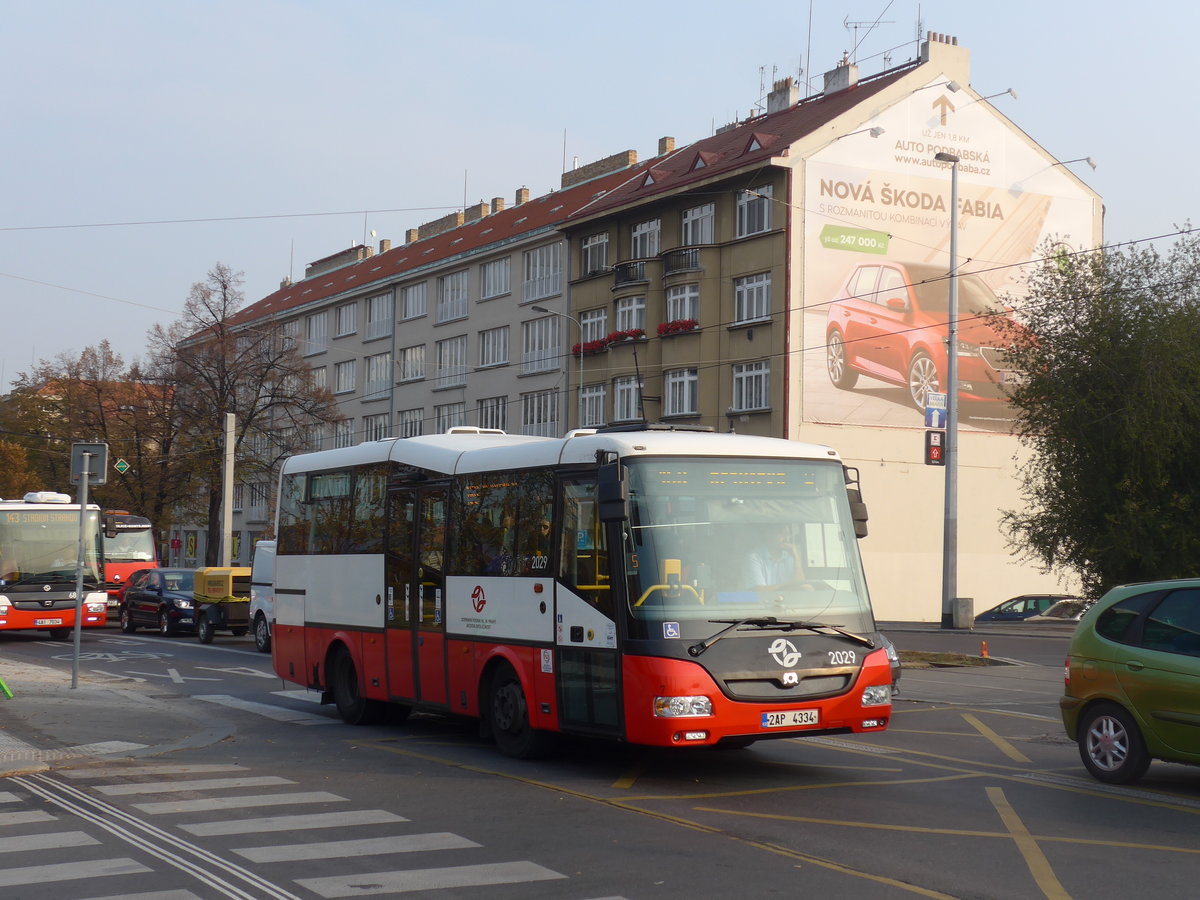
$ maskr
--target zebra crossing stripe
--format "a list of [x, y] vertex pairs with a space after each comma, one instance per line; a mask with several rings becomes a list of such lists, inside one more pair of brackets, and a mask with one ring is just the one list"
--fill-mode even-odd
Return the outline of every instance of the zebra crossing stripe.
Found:
[[351, 876], [337, 876], [296, 880], [297, 884], [329, 900], [336, 898], [407, 893], [443, 889], [563, 879], [567, 876], [528, 861], [506, 863], [368, 873]]
[[51, 864], [13, 868], [0, 870], [0, 887], [11, 887], [24, 885], [112, 876], [146, 873], [153, 871], [128, 857], [109, 860], [80, 861], [68, 863]]
[[245, 820], [235, 820], [179, 825], [181, 829], [199, 836], [232, 835], [276, 831], [284, 831], [370, 824], [389, 824], [410, 821], [386, 810], [367, 810], [271, 817]]
[[288, 862], [309, 859], [347, 858], [360, 856], [440, 850], [477, 848], [481, 845], [452, 833], [443, 832], [411, 835], [395, 835], [378, 838], [324, 842], [308, 844], [302, 843], [233, 850], [254, 863]]

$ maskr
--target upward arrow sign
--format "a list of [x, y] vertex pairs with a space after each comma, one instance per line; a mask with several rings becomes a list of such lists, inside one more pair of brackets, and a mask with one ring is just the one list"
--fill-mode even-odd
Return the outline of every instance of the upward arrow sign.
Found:
[[945, 126], [947, 123], [947, 113], [956, 110], [953, 104], [946, 96], [939, 96], [931, 105], [934, 110], [938, 112], [940, 121], [940, 125]]

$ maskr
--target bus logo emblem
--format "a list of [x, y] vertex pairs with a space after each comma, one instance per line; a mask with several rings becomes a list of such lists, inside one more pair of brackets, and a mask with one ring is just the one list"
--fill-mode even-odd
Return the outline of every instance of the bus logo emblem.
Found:
[[778, 638], [768, 647], [768, 652], [779, 665], [786, 669], [792, 669], [800, 660], [802, 655], [792, 642], [784, 638]]
[[481, 585], [476, 585], [471, 595], [473, 607], [476, 613], [481, 613], [486, 605], [485, 593]]
[[799, 684], [799, 674], [794, 671], [783, 672], [782, 679], [783, 686], [794, 686]]

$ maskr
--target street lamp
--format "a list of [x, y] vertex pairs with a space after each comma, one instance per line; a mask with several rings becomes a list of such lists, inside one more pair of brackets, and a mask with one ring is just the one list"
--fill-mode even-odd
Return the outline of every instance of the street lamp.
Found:
[[951, 165], [951, 200], [949, 258], [947, 365], [946, 401], [947, 405], [947, 427], [944, 451], [945, 467], [942, 601], [941, 628], [953, 628], [953, 609], [957, 591], [957, 526], [958, 412], [958, 315], [957, 266], [958, 214], [958, 171], [959, 157], [943, 151], [936, 154], [934, 159]]
[[582, 326], [578, 319], [570, 315], [552, 310], [540, 305], [533, 305], [529, 308], [535, 311], [556, 316], [570, 320], [575, 324], [579, 332], [580, 342], [578, 379], [578, 400], [577, 427], [583, 427], [584, 417], [584, 404], [582, 392], [583, 384], [584, 364], [583, 335]]

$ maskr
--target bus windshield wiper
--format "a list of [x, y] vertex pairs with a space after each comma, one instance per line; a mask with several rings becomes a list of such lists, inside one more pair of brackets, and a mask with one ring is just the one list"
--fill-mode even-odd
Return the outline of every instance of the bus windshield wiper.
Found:
[[760, 628], [774, 628], [787, 631], [804, 629], [814, 631], [829, 630], [871, 648], [875, 648], [875, 642], [871, 639], [846, 630], [839, 625], [799, 620], [780, 620], [774, 617], [769, 616], [732, 620], [708, 620], [715, 624], [728, 624], [728, 626], [706, 639], [688, 646], [688, 654], [696, 658], [728, 633], [744, 626]]

